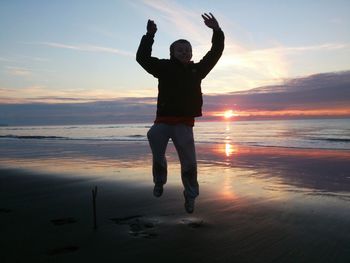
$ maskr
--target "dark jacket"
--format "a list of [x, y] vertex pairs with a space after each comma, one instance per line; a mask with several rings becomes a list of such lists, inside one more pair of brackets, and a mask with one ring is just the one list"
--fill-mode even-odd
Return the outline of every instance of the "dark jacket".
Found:
[[154, 35], [148, 34], [143, 36], [137, 52], [136, 59], [139, 64], [149, 73], [158, 79], [158, 89], [157, 112], [157, 116], [182, 116], [195, 117], [202, 116], [202, 106], [203, 102], [201, 88], [201, 82], [215, 65], [221, 56], [224, 48], [224, 34], [221, 30], [213, 31], [211, 50], [197, 63], [183, 64], [175, 58], [167, 59], [160, 59], [151, 56]]

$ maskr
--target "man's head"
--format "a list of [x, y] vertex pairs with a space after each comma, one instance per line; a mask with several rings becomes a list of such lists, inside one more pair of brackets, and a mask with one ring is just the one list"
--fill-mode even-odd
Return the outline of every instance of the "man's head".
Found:
[[185, 64], [189, 63], [191, 61], [192, 55], [192, 47], [189, 41], [188, 41], [184, 39], [179, 39], [171, 44], [170, 49], [170, 55], [171, 59], [175, 58], [181, 62]]

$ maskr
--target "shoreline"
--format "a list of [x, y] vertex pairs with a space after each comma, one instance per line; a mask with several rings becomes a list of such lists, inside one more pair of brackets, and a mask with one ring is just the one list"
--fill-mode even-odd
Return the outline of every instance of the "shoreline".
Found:
[[[294, 121], [296, 120], [274, 121], [268, 121], [258, 122], [254, 121], [244, 122], [228, 121], [215, 123], [215, 125], [210, 122], [200, 122], [194, 126], [194, 130], [195, 140], [197, 144], [205, 143], [214, 144], [226, 143], [243, 147], [282, 147], [298, 149], [328, 149], [350, 150], [349, 135], [347, 132], [350, 126], [349, 119], [330, 119], [332, 120]], [[115, 124], [87, 125], [79, 125], [29, 126], [9, 127], [0, 129], [0, 141], [12, 140], [15, 144], [17, 140], [22, 142], [26, 140], [54, 140], [57, 142], [66, 140], [74, 144], [79, 144], [79, 141], [89, 144], [90, 143], [102, 144], [109, 143], [125, 143], [129, 142], [134, 143], [140, 142], [147, 143], [146, 133], [153, 123], [146, 123]]]
[[[77, 144], [81, 143], [88, 144], [110, 144], [108, 143], [115, 144], [149, 144], [147, 139], [142, 140], [126, 139], [116, 139], [112, 140], [106, 139], [74, 139], [66, 137], [53, 136], [29, 135], [0, 135], [0, 141], [4, 139], [4, 143], [9, 142], [20, 142], [22, 143], [27, 140], [30, 141], [36, 141], [62, 143], [67, 143], [71, 142]], [[318, 151], [341, 152], [345, 152], [350, 153], [350, 148], [345, 148], [309, 147], [274, 145], [264, 145], [233, 142], [226, 142], [227, 143], [243, 148], [248, 148], [269, 149], [267, 148], [276, 149], [297, 150], [304, 151], [302, 150]], [[209, 145], [213, 146], [220, 145], [224, 144], [225, 142], [216, 142], [200, 141], [196, 141], [195, 144], [198, 145]], [[345, 142], [350, 142], [350, 139], [324, 139], [324, 141]], [[133, 135], [136, 136], [143, 136], [141, 135]]]

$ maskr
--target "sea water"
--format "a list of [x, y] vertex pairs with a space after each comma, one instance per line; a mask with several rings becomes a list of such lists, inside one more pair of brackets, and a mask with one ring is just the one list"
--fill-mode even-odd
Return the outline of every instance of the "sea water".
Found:
[[[333, 119], [309, 120], [281, 120], [259, 121], [238, 121], [214, 122], [204, 122], [196, 121], [194, 129], [195, 139], [196, 143], [204, 143], [215, 144], [230, 143], [242, 145], [273, 147], [300, 148], [350, 150], [350, 119]], [[147, 132], [153, 123], [139, 123], [137, 124], [117, 124], [95, 125], [37, 126], [18, 126], [0, 127], [0, 140], [61, 140], [122, 141], [134, 141], [136, 142], [147, 141]]]

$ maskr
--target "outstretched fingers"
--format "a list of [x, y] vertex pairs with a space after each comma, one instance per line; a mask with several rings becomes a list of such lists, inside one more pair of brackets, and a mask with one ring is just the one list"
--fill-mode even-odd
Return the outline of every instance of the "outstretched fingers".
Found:
[[210, 28], [214, 29], [214, 30], [218, 28], [219, 28], [219, 27], [218, 23], [216, 19], [213, 15], [212, 13], [206, 14], [208, 13], [205, 13], [201, 15], [204, 20], [204, 23]]
[[216, 19], [212, 13], [206, 14], [208, 13], [204, 13], [203, 15], [202, 13], [202, 18], [205, 20], [213, 20], [211, 19], [215, 20], [216, 20]]
[[216, 21], [216, 19], [212, 13], [209, 13], [212, 19]]
[[204, 20], [206, 21], [212, 18], [207, 14], [205, 13], [201, 15]]

